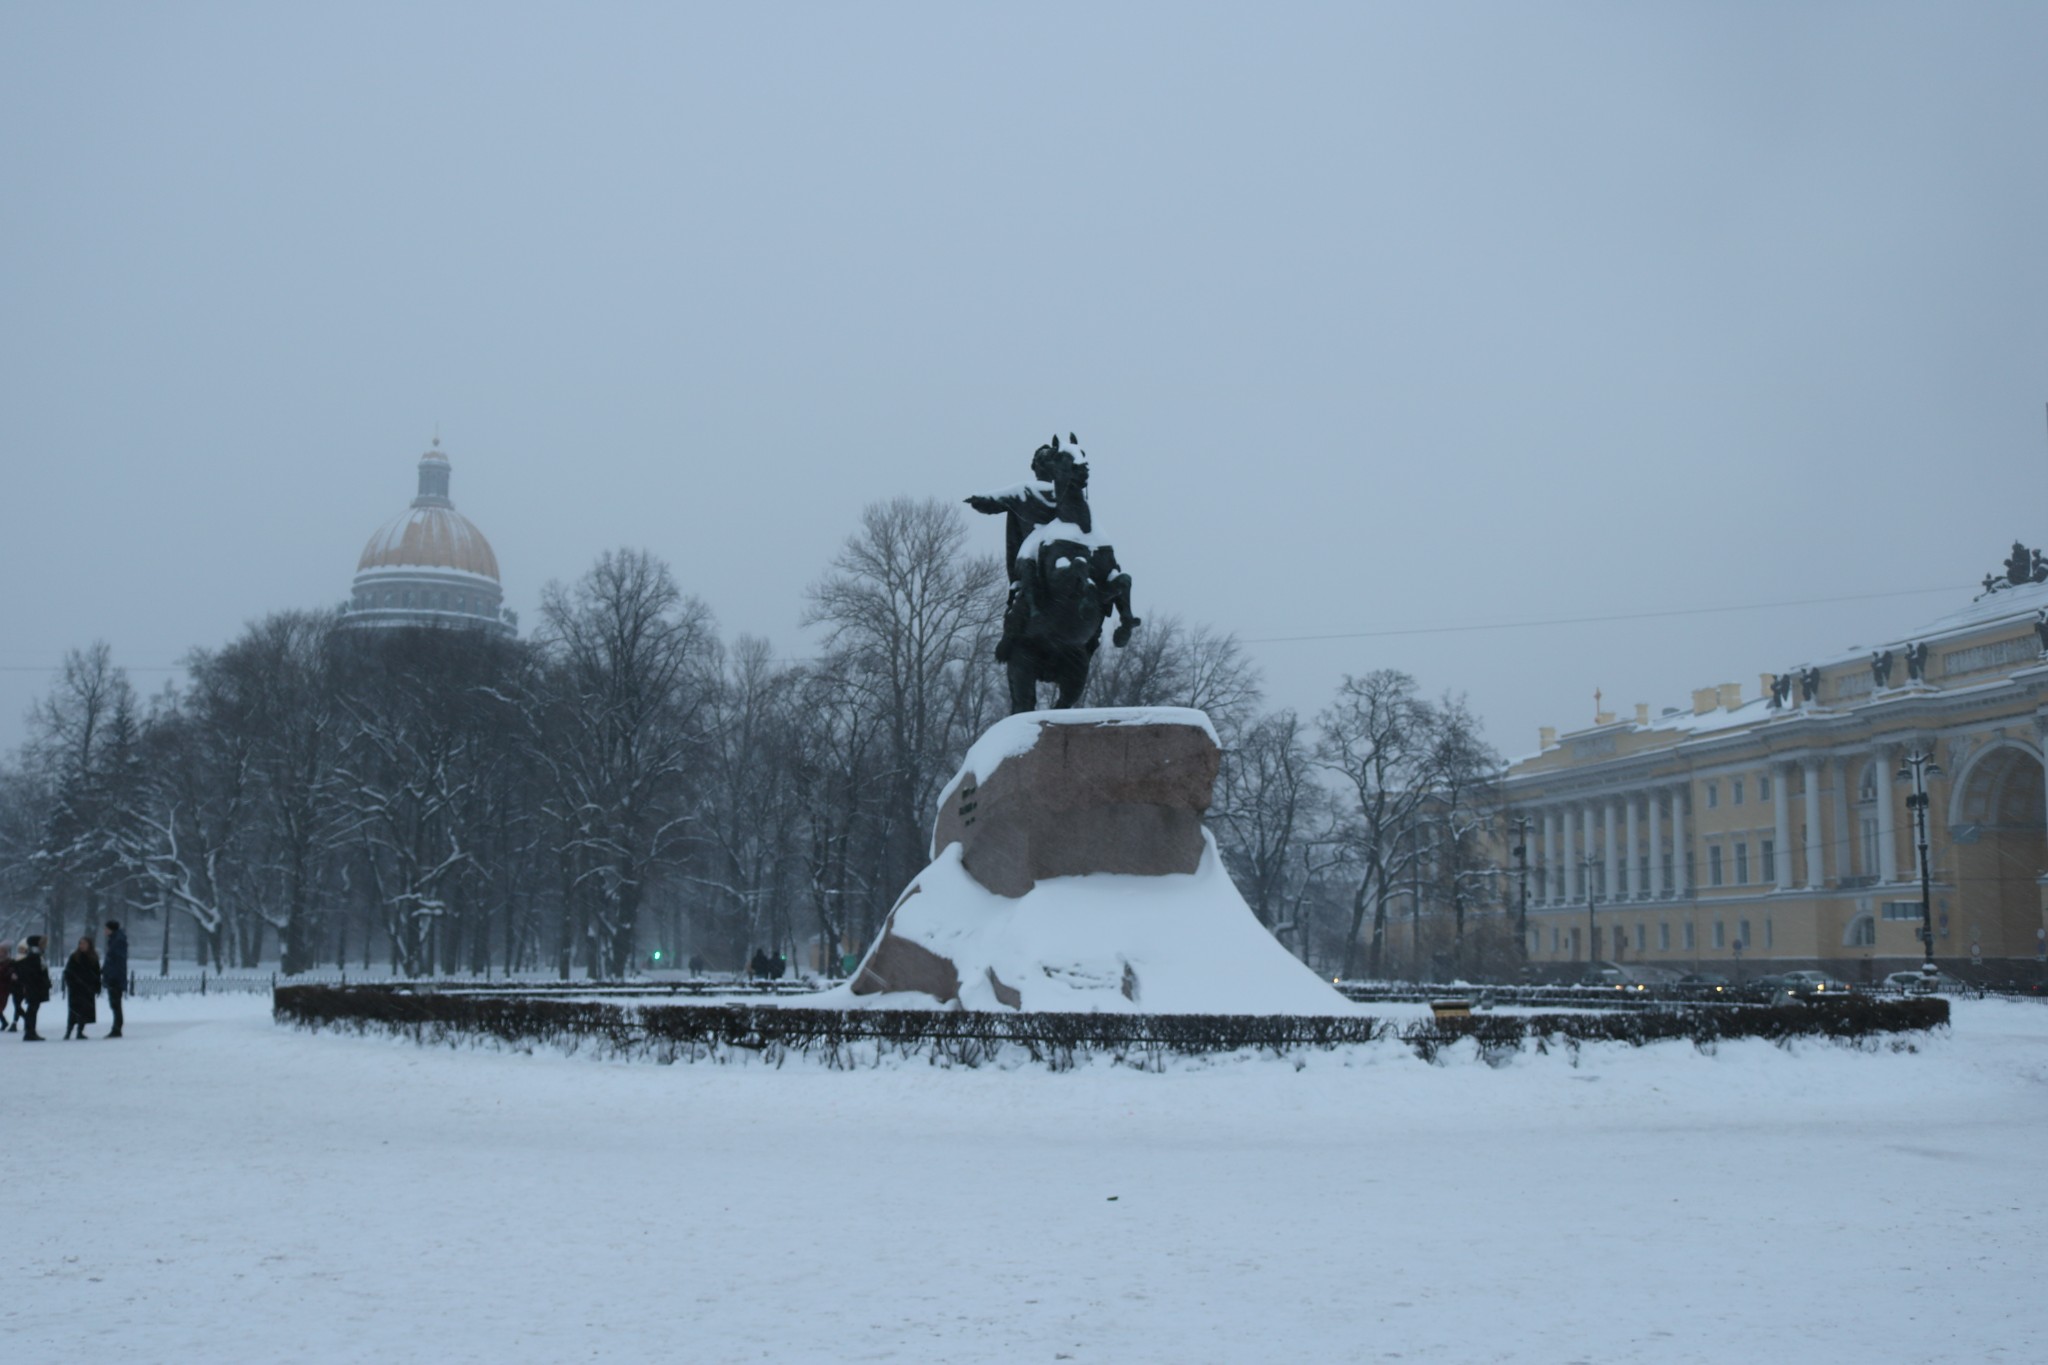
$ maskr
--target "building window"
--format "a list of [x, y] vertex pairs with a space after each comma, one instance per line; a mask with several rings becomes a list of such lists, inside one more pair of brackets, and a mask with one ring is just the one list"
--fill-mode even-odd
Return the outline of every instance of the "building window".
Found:
[[1771, 776], [1765, 774], [1758, 775], [1757, 796], [1760, 802], [1771, 801], [1773, 792]]
[[1922, 919], [1921, 908], [1918, 902], [1910, 901], [1887, 901], [1882, 906], [1882, 918], [1887, 921], [1907, 921], [1918, 922]]
[[1706, 807], [1710, 809], [1719, 807], [1719, 786], [1717, 782], [1710, 781], [1705, 784]]
[[1645, 951], [1647, 942], [1647, 935], [1646, 926], [1639, 922], [1635, 927], [1635, 948], [1638, 953]]
[[1717, 950], [1726, 948], [1726, 935], [1724, 922], [1716, 920], [1714, 924], [1713, 945]]
[[1765, 947], [1768, 951], [1774, 947], [1774, 928], [1773, 921], [1767, 916], [1765, 923]]
[[1749, 847], [1746, 841], [1737, 843], [1734, 847], [1735, 883], [1739, 885], [1749, 884]]
[[1863, 873], [1872, 878], [1880, 875], [1880, 843], [1878, 822], [1874, 817], [1866, 816], [1861, 819]]
[[1651, 858], [1647, 855], [1643, 855], [1639, 860], [1639, 874], [1636, 882], [1638, 895], [1644, 897], [1652, 895], [1654, 891], [1651, 881]]
[[1760, 845], [1761, 879], [1766, 882], [1774, 882], [1777, 878], [1774, 840], [1761, 840]]
[[1845, 940], [1846, 946], [1868, 948], [1876, 946], [1876, 931], [1874, 918], [1866, 914], [1857, 916], [1851, 923]]
[[1719, 845], [1710, 845], [1708, 849], [1709, 877], [1709, 886], [1720, 887], [1724, 884], [1722, 849]]
[[1668, 922], [1660, 922], [1658, 934], [1658, 947], [1660, 952], [1670, 952], [1671, 944], [1670, 926]]
[[1559, 954], [1561, 941], [1560, 932], [1556, 927], [1553, 927], [1551, 938], [1551, 951], [1553, 955]]
[[1696, 935], [1694, 922], [1688, 921], [1683, 924], [1683, 946], [1685, 951], [1690, 952], [1696, 950]]
[[1744, 791], [1745, 787], [1744, 778], [1736, 777], [1731, 780], [1731, 804], [1735, 806], [1743, 806], [1745, 798]]
[[1746, 949], [1751, 946], [1752, 939], [1750, 921], [1744, 919], [1739, 922], [1739, 935], [1737, 941], [1738, 946]]

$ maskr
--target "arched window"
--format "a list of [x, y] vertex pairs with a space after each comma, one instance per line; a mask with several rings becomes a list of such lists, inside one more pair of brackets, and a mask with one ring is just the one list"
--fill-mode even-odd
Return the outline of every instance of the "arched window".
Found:
[[1876, 946], [1875, 920], [1871, 914], [1860, 914], [1851, 920], [1844, 937], [1844, 945], [1848, 947], [1872, 948]]

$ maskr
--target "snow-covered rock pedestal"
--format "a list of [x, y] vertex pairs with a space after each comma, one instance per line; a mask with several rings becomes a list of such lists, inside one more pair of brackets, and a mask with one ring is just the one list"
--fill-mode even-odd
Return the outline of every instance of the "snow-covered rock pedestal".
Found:
[[989, 728], [941, 799], [930, 865], [902, 894], [848, 988], [849, 1003], [894, 1007], [934, 1003], [969, 1009], [1175, 1013], [1336, 1014], [1352, 1012], [1347, 1002], [1274, 940], [1235, 890], [1203, 825], [1221, 755], [1214, 731], [1201, 711], [1158, 708], [1051, 711], [1014, 715]]

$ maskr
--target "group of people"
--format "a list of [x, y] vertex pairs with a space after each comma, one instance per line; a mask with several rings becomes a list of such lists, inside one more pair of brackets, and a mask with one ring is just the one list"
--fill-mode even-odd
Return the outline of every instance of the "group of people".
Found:
[[[118, 921], [110, 920], [105, 923], [106, 951], [103, 960], [90, 935], [82, 937], [61, 973], [67, 1008], [66, 1040], [87, 1038], [86, 1026], [97, 1022], [96, 999], [102, 992], [107, 996], [112, 1026], [105, 1038], [121, 1038], [123, 1022], [122, 999], [128, 980], [128, 940]], [[37, 1029], [39, 1009], [52, 998], [52, 977], [43, 956], [44, 939], [32, 934], [17, 948], [12, 944], [0, 942], [0, 1016], [6, 1016], [9, 1004], [13, 1009], [0, 1031], [22, 1030], [24, 1042], [45, 1041]]]

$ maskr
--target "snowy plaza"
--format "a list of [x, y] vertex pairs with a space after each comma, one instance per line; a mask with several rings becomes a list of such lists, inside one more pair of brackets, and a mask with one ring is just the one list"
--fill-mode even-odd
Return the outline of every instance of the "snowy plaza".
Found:
[[1184, 1062], [1156, 1075], [1095, 1061], [1076, 1069], [672, 1065], [446, 1048], [279, 1028], [261, 995], [136, 1000], [120, 1045], [20, 1047], [1, 1037], [14, 1255], [0, 1331], [21, 1360], [66, 1353], [151, 1361], [1723, 1361], [1769, 1354], [1804, 1361], [2033, 1361], [2048, 1353], [2032, 1268], [2044, 1228], [2035, 1179], [2048, 1102], [2048, 1010], [2032, 1002], [1957, 1001], [1953, 1028], [1900, 1051], [1819, 1044], [1601, 1045], [1487, 1065], [1464, 1053], [1429, 1066], [1399, 1047]]

